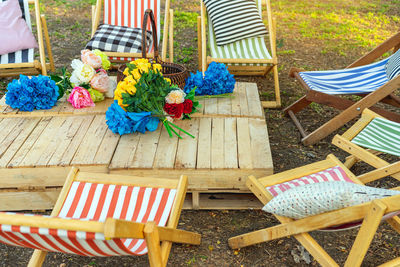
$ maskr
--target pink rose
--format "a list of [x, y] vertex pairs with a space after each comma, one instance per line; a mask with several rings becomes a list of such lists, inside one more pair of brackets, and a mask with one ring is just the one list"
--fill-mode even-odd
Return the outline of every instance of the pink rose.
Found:
[[92, 88], [97, 90], [102, 93], [104, 93], [108, 91], [110, 82], [109, 76], [107, 74], [105, 70], [101, 69], [93, 76], [93, 77], [90, 82], [90, 84]]
[[85, 88], [81, 87], [74, 87], [68, 99], [68, 100], [72, 105], [73, 107], [77, 109], [87, 107], [91, 107], [96, 106], [91, 98], [90, 93]]
[[81, 58], [82, 62], [88, 65], [89, 65], [95, 69], [101, 68], [102, 66], [102, 61], [101, 57], [95, 54], [91, 51], [87, 49], [81, 51]]

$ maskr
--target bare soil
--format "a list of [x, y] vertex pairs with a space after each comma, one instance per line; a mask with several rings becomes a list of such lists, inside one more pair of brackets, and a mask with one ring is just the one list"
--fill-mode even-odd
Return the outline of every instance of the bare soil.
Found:
[[[318, 266], [311, 256], [311, 262], [307, 264], [301, 252], [301, 248], [294, 238], [287, 238], [253, 246], [236, 251], [231, 250], [226, 243], [229, 237], [275, 225], [278, 221], [271, 215], [258, 210], [228, 211], [190, 211], [184, 210], [181, 216], [179, 228], [198, 232], [202, 234], [202, 244], [198, 246], [191, 246], [174, 244], [168, 262], [168, 266]], [[78, 57], [81, 50], [89, 39], [90, 33], [90, 6], [86, 3], [76, 0], [64, 1], [42, 0], [44, 12], [46, 15], [57, 69], [69, 65], [72, 59]], [[343, 161], [346, 154], [331, 144], [332, 134], [314, 146], [305, 146], [300, 143], [300, 134], [289, 118], [282, 115], [281, 110], [265, 110], [275, 172], [280, 172], [320, 160], [332, 152]], [[351, 63], [366, 51], [362, 49], [348, 51], [345, 57], [330, 52], [323, 54], [316, 52], [325, 44], [317, 41], [310, 43], [304, 41], [299, 34], [294, 31], [284, 41], [283, 50], [296, 50], [294, 55], [288, 54], [280, 55], [280, 81], [283, 103], [286, 106], [298, 99], [304, 92], [294, 80], [288, 77], [289, 68], [293, 66], [311, 69], [329, 69], [343, 67]], [[132, 257], [91, 258], [55, 253], [49, 253], [43, 266], [148, 266], [147, 256]], [[400, 236], [385, 223], [380, 226], [362, 266], [375, 266], [386, 261], [400, 256]], [[312, 232], [314, 237], [339, 264], [343, 265], [358, 230], [350, 230], [343, 232], [328, 233]], [[185, 46], [190, 51], [189, 60], [185, 63], [192, 72], [197, 71], [197, 34], [194, 26], [181, 28], [179, 23], [175, 23], [175, 46], [176, 62], [183, 63], [184, 57], [182, 50]], [[298, 116], [307, 131], [314, 129], [337, 114], [335, 110], [320, 106], [301, 111]], [[32, 250], [0, 245], [0, 266], [25, 266], [30, 258]], [[270, 98], [273, 87], [272, 75], [265, 78], [253, 77], [237, 78], [238, 81], [257, 82], [262, 98]], [[175, 0], [171, 6], [177, 10], [189, 12], [199, 12], [198, 1]], [[391, 178], [386, 178], [383, 182], [375, 183], [376, 186], [387, 187], [399, 186], [399, 182]], [[359, 175], [371, 168], [362, 164], [358, 164], [352, 170]], [[280, 28], [278, 22], [278, 36], [283, 35], [288, 36], [288, 29]], [[10, 79], [2, 79], [0, 83], [0, 89], [4, 90]], [[347, 124], [338, 132], [342, 132], [355, 121]], [[392, 162], [396, 158], [386, 157]]]

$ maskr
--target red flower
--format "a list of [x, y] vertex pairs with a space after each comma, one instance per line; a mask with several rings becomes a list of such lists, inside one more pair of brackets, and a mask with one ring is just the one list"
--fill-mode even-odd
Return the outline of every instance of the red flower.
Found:
[[182, 118], [181, 117], [182, 115], [184, 110], [184, 106], [183, 103], [179, 104], [170, 104], [166, 103], [164, 107], [164, 111], [170, 115], [171, 115], [176, 119]]
[[188, 114], [190, 114], [192, 111], [193, 104], [192, 100], [188, 99], [184, 99], [186, 100], [183, 103], [184, 108], [183, 109], [183, 113]]

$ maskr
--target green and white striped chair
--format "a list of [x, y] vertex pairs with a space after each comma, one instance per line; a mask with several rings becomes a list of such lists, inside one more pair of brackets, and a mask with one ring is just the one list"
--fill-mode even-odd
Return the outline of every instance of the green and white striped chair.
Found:
[[262, 1], [266, 5], [267, 19], [268, 23], [269, 39], [271, 51], [268, 50], [264, 37], [254, 37], [241, 40], [222, 46], [218, 46], [216, 40], [213, 26], [210, 19], [208, 25], [208, 39], [209, 51], [211, 55], [207, 55], [206, 27], [206, 23], [208, 16], [206, 8], [202, 0], [200, 0], [201, 6], [201, 16], [198, 17], [198, 42], [199, 68], [204, 73], [208, 66], [212, 61], [226, 64], [230, 72], [235, 75], [259, 75], [264, 76], [273, 70], [275, 91], [275, 101], [263, 101], [262, 103], [264, 108], [279, 108], [281, 104], [278, 76], [278, 62], [276, 52], [276, 25], [275, 21], [272, 17], [270, 0], [255, 0], [261, 16], [262, 14]]
[[[362, 114], [361, 118], [350, 128], [342, 135], [336, 135], [332, 142], [334, 144], [352, 155], [346, 159], [345, 165], [350, 168], [355, 163], [360, 160], [376, 168], [381, 168], [380, 171], [384, 171], [395, 170], [391, 176], [400, 181], [400, 160], [391, 164], [378, 156], [378, 154], [384, 153], [400, 158], [400, 123], [394, 122], [386, 119], [368, 109], [365, 109]], [[363, 183], [365, 183], [373, 181], [375, 176], [373, 173], [378, 171], [373, 171], [366, 174], [361, 178]]]

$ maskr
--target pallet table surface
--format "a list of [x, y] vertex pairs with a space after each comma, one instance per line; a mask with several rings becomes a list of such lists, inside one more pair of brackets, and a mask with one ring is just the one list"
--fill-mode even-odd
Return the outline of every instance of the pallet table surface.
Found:
[[[138, 133], [120, 136], [111, 132], [107, 127], [105, 117], [106, 105], [102, 103], [101, 108], [81, 110], [76, 114], [74, 110], [67, 114], [62, 108], [70, 104], [65, 102], [49, 111], [25, 113], [14, 110], [14, 114], [9, 112], [9, 107], [4, 108], [0, 120], [0, 206], [0, 210], [11, 210], [22, 209], [20, 201], [24, 201], [23, 209], [42, 209], [51, 208], [71, 166], [77, 166], [86, 171], [141, 175], [150, 177], [177, 178], [182, 174], [189, 175], [189, 189], [193, 197], [191, 207], [199, 207], [198, 201], [202, 199], [198, 194], [226, 192], [224, 193], [248, 192], [244, 182], [248, 175], [265, 176], [273, 173], [273, 168], [267, 128], [256, 85], [251, 83], [237, 83], [235, 98], [205, 99], [201, 112], [189, 120], [176, 122], [179, 126], [194, 135], [194, 139], [182, 133], [182, 140], [176, 137], [170, 138], [165, 128], [160, 124], [156, 131], [143, 134]], [[225, 203], [221, 207], [232, 207]], [[260, 205], [256, 202], [251, 208]], [[11, 197], [16, 200], [10, 202]], [[48, 113], [54, 115], [42, 115]]]

